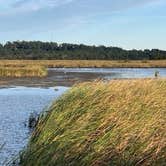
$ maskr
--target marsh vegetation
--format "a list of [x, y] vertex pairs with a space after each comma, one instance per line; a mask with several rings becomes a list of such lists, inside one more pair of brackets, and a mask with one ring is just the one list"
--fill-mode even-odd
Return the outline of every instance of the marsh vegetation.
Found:
[[47, 68], [115, 68], [119, 67], [124, 68], [128, 67], [129, 68], [157, 68], [161, 67], [165, 68], [166, 66], [166, 61], [164, 60], [160, 61], [112, 61], [86, 60], [35, 60], [37, 61], [31, 60], [1, 60], [0, 63], [0, 77], [42, 77], [47, 76], [48, 72], [47, 73]]
[[42, 77], [47, 76], [47, 69], [45, 67], [41, 66], [32, 65], [28, 65], [26, 66], [14, 67], [12, 66], [8, 67], [4, 66], [0, 66], [0, 77]]
[[147, 60], [141, 61], [143, 60], [137, 61], [126, 61], [122, 60], [116, 61], [107, 60], [109, 61], [101, 60], [1, 60], [0, 63], [0, 67], [16, 67], [35, 66], [42, 66], [50, 68], [64, 68], [62, 67], [69, 68], [110, 68], [165, 68], [166, 66], [166, 60]]
[[139, 80], [117, 80], [109, 82], [103, 82], [99, 81], [79, 84], [75, 86], [64, 95], [50, 107], [47, 115], [40, 119], [37, 127], [31, 138], [29, 145], [21, 157], [21, 166], [36, 165], [56, 165], [60, 166], [67, 165], [87, 166], [106, 165], [149, 165], [160, 166], [165, 164], [166, 160], [166, 126], [165, 128], [166, 121], [165, 117], [166, 113], [166, 79], [154, 79], [150, 80], [144, 79]]

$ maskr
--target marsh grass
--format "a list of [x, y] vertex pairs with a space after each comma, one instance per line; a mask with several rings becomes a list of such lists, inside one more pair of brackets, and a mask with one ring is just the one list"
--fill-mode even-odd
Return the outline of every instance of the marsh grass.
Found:
[[112, 68], [119, 67], [136, 67], [140, 68], [144, 67], [148, 68], [149, 67], [166, 67], [166, 60], [155, 60], [151, 61], [147, 60], [137, 61], [124, 60], [118, 61], [112, 61], [106, 60], [108, 61], [100, 60], [1, 60], [0, 62], [0, 66], [11, 67], [22, 67], [28, 65], [40, 65], [51, 68], [56, 67], [60, 68], [61, 67], [94, 67], [99, 68], [104, 67], [102, 68], [114, 67]]
[[46, 116], [41, 118], [25, 152], [21, 156], [21, 166], [27, 166], [38, 165], [43, 166], [47, 165], [62, 166], [66, 165], [77, 166], [95, 166], [120, 165], [143, 166], [147, 165], [156, 166], [164, 166], [166, 162], [166, 80], [156, 79], [151, 80], [142, 79], [140, 80], [117, 80], [109, 82], [104, 82], [98, 81], [91, 83], [84, 83], [77, 85], [70, 90], [57, 101], [55, 101]]
[[5, 143], [1, 145], [0, 143], [0, 153], [2, 151], [5, 145]]
[[0, 66], [0, 77], [43, 77], [47, 75], [47, 70], [46, 68], [42, 66], [31, 65], [27, 66], [29, 65], [26, 66], [18, 67], [11, 66], [13, 67]]

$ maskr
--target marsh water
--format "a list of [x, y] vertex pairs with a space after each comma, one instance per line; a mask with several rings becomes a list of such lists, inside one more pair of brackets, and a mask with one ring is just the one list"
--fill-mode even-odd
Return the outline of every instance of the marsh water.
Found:
[[27, 142], [29, 137], [30, 131], [27, 124], [28, 124], [28, 119], [31, 113], [35, 112], [36, 113], [40, 113], [41, 111], [46, 109], [53, 100], [54, 99], [60, 96], [67, 88], [63, 87], [49, 88], [43, 89], [45, 88], [37, 88], [16, 87], [12, 88], [6, 88], [0, 89], [0, 145], [2, 146], [0, 150], [0, 165], [5, 166], [11, 159], [15, 158], [19, 151], [23, 149]]
[[111, 80], [111, 79], [134, 78], [153, 78], [156, 71], [160, 73], [160, 77], [166, 77], [166, 68], [145, 68], [141, 69], [137, 68], [90, 68], [56, 68], [52, 69], [49, 69], [49, 73], [47, 77], [43, 78], [21, 78], [17, 79], [13, 78], [1, 78], [0, 81], [0, 166], [5, 166], [7, 162], [17, 155], [27, 144], [30, 135], [30, 131], [27, 125], [30, 114], [34, 112], [39, 113], [47, 109], [46, 108], [50, 105], [53, 100], [57, 98], [61, 95], [71, 86], [76, 83], [86, 81], [91, 81], [99, 78]]
[[144, 78], [154, 78], [154, 75], [156, 71], [158, 71], [160, 77], [166, 77], [166, 68], [51, 68], [53, 69], [48, 69], [48, 76], [43, 78], [1, 78], [0, 81], [0, 86], [12, 86], [10, 85], [19, 86], [42, 87], [63, 86], [71, 86], [76, 83], [86, 81], [91, 81], [99, 78], [102, 79], [117, 79]]

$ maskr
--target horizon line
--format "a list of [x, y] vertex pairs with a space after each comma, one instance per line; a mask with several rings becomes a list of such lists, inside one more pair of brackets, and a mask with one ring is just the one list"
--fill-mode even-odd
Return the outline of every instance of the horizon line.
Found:
[[13, 41], [8, 41], [0, 42], [1, 45], [4, 46], [9, 42], [11, 43], [18, 42], [35, 42], [50, 43], [57, 43], [58, 45], [59, 46], [63, 44], [68, 44], [77, 45], [92, 46], [97, 47], [101, 47], [101, 46], [109, 48], [110, 47], [117, 48], [128, 51], [136, 50], [138, 51], [153, 50], [166, 51], [166, 49], [154, 48], [128, 48], [130, 49], [125, 48], [122, 46], [113, 45], [99, 44], [88, 44], [76, 42], [77, 43], [70, 42], [72, 43], [68, 42], [59, 42], [53, 41], [49, 40], [51, 41], [45, 40], [46, 41], [42, 40], [11, 40]]

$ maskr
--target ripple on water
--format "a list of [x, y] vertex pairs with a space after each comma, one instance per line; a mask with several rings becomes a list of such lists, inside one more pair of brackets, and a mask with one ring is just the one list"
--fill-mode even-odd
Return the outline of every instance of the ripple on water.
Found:
[[0, 165], [5, 166], [4, 162], [5, 162], [16, 156], [19, 152], [21, 150], [26, 146], [28, 140], [29, 134], [29, 130], [26, 126], [25, 123], [27, 123], [29, 115], [33, 112], [39, 113], [47, 107], [51, 101], [58, 97], [68, 89], [68, 88], [64, 87], [48, 88], [33, 88], [19, 87], [15, 87], [13, 88], [6, 88], [0, 89], [0, 148], [2, 144], [3, 145], [4, 145], [2, 149], [0, 151]]

